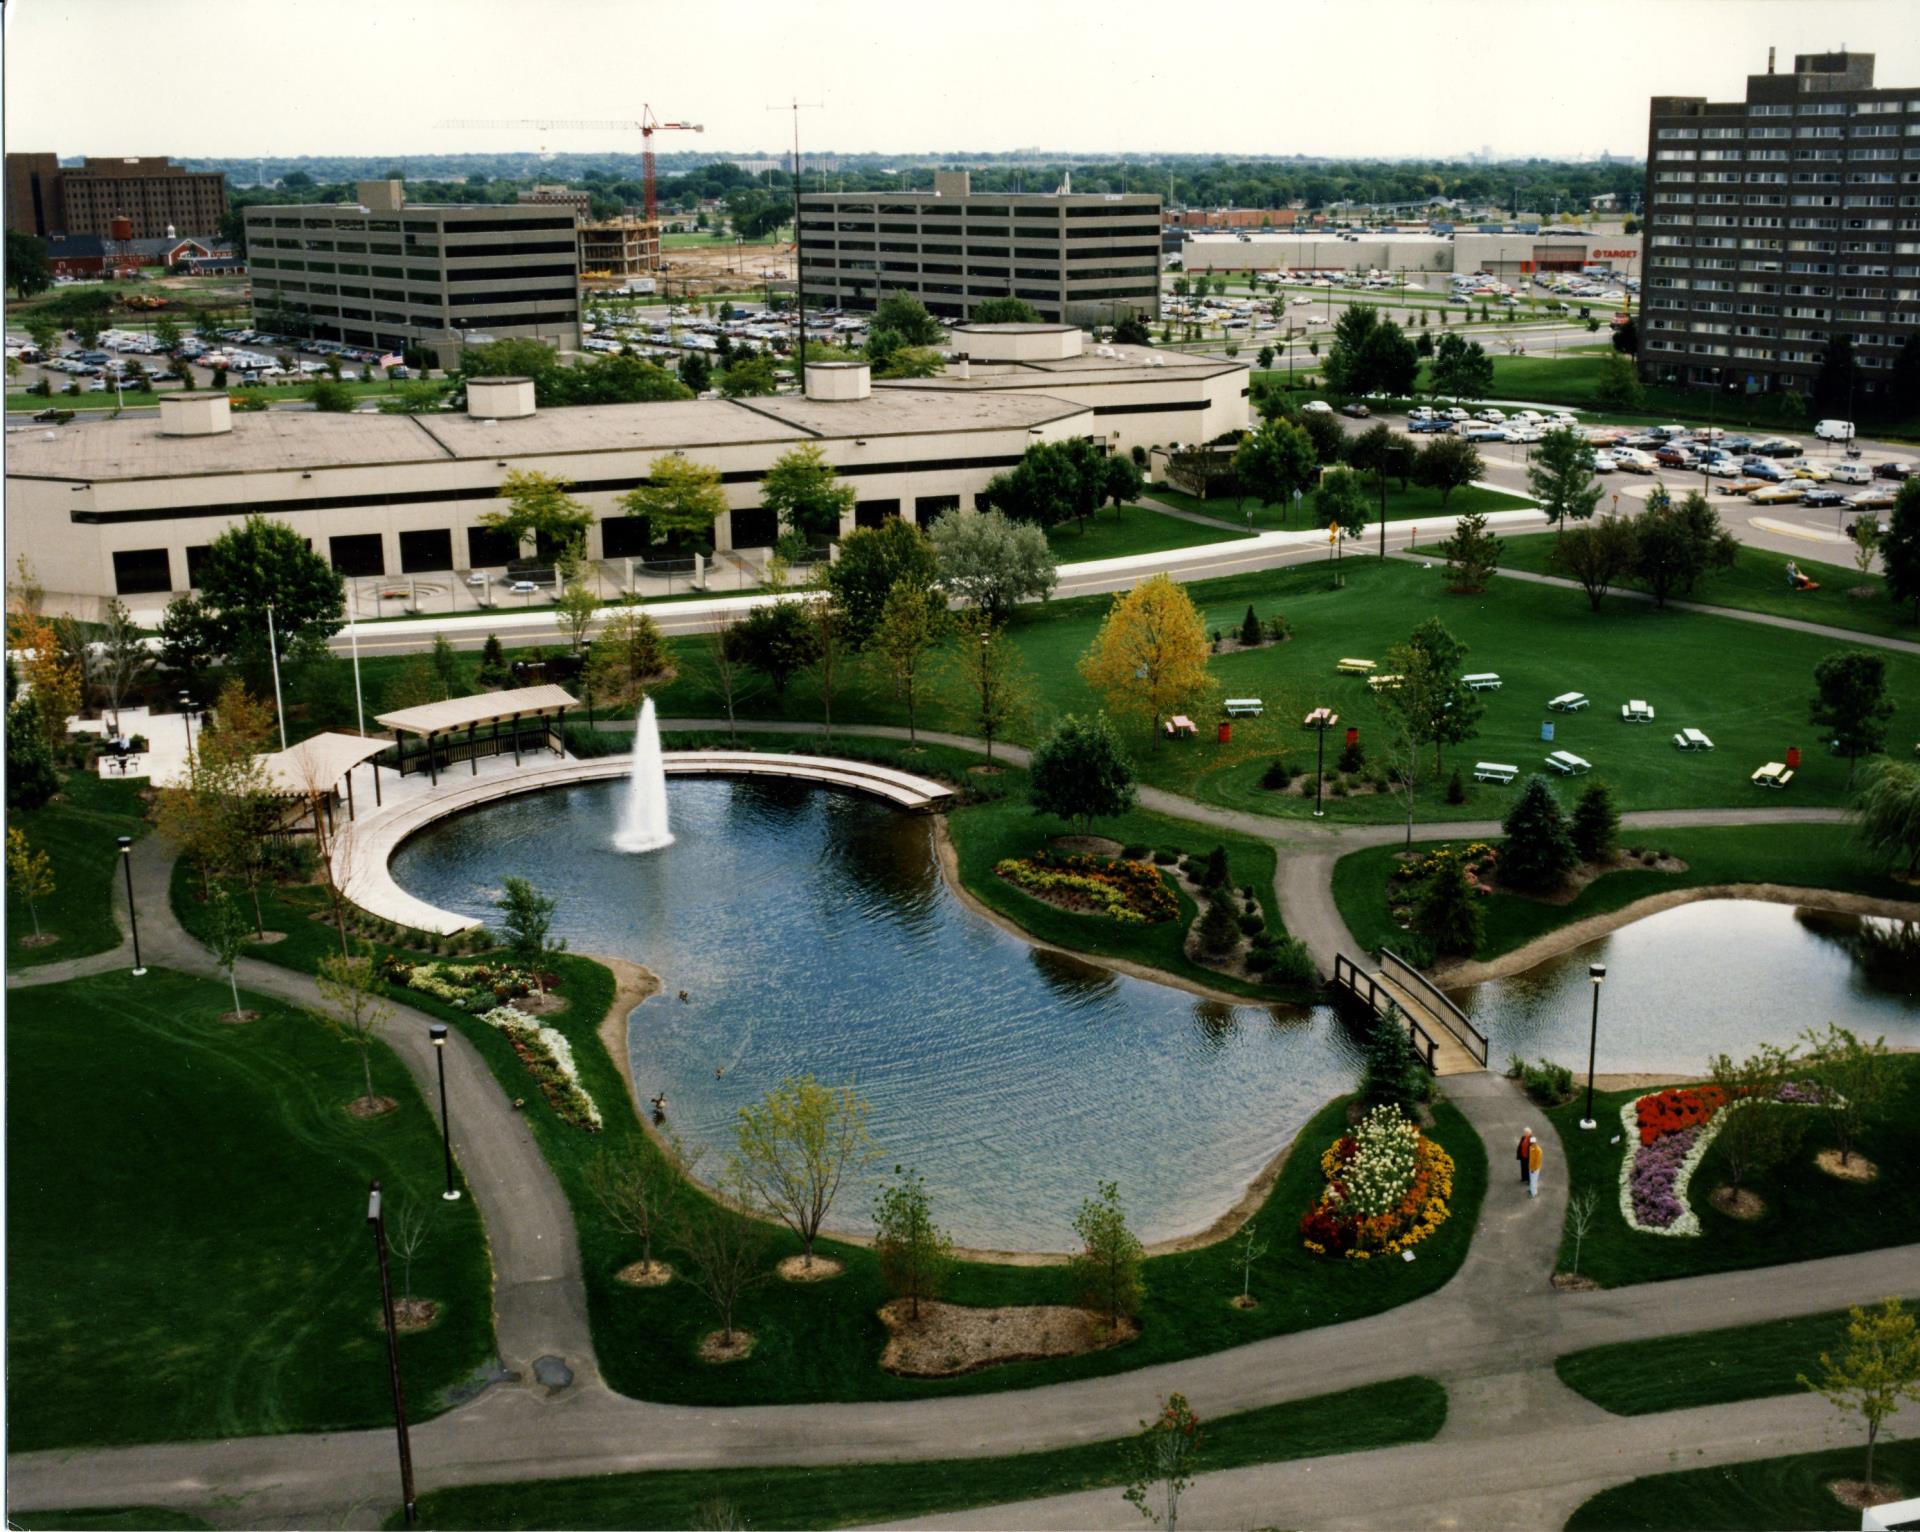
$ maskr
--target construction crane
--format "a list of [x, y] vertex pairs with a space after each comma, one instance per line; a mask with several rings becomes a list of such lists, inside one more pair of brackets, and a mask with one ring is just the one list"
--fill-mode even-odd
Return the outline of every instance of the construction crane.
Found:
[[644, 214], [647, 224], [656, 223], [656, 170], [653, 140], [654, 132], [675, 130], [704, 132], [704, 125], [687, 122], [661, 122], [649, 106], [643, 104], [641, 118], [633, 120], [533, 119], [466, 119], [444, 120], [436, 125], [443, 129], [531, 129], [543, 132], [558, 130], [596, 130], [639, 131], [643, 137], [644, 193]]

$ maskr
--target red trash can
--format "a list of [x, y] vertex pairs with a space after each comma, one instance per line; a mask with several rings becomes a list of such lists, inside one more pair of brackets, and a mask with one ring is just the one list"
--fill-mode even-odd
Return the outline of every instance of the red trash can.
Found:
[[1232, 726], [1230, 721], [1223, 720], [1218, 724], [1217, 737], [1219, 744], [1225, 744], [1230, 743]]
[[1801, 763], [1801, 751], [1799, 747], [1789, 747], [1786, 753], [1786, 764], [1788, 769], [1797, 770]]
[[1359, 743], [1359, 730], [1355, 727], [1350, 727], [1346, 730], [1345, 741], [1347, 748], [1352, 749]]

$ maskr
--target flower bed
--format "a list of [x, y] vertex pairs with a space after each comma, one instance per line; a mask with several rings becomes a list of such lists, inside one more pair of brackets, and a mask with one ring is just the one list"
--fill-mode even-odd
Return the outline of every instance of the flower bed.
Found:
[[1178, 899], [1151, 863], [1122, 859], [1111, 860], [1042, 850], [1027, 858], [1005, 858], [995, 865], [996, 874], [1036, 897], [1064, 909], [1133, 923], [1157, 923], [1178, 917]]
[[500, 1030], [506, 1036], [523, 1065], [534, 1078], [546, 1100], [563, 1121], [587, 1131], [599, 1131], [603, 1121], [595, 1103], [580, 1082], [570, 1043], [564, 1035], [509, 1005], [499, 1005], [480, 1015], [478, 1019]]
[[1431, 1235], [1448, 1216], [1455, 1164], [1445, 1150], [1424, 1135], [1393, 1106], [1379, 1106], [1367, 1115], [1353, 1133], [1340, 1137], [1320, 1158], [1327, 1185], [1321, 1199], [1301, 1220], [1300, 1232], [1307, 1250], [1361, 1260], [1399, 1254]]
[[[1686, 1199], [1690, 1181], [1709, 1147], [1726, 1123], [1727, 1113], [1748, 1104], [1742, 1099], [1729, 1100], [1724, 1089], [1712, 1085], [1662, 1090], [1627, 1102], [1620, 1111], [1624, 1134], [1639, 1139], [1634, 1154], [1623, 1158], [1619, 1188], [1621, 1214], [1629, 1228], [1639, 1232], [1685, 1237], [1701, 1233], [1700, 1220]], [[1774, 1099], [1789, 1105], [1825, 1106], [1834, 1098], [1822, 1087], [1808, 1080], [1783, 1084]]]
[[498, 964], [459, 965], [437, 962], [410, 964], [389, 954], [382, 964], [382, 976], [391, 984], [434, 996], [461, 1010], [480, 1015], [501, 1003], [520, 998], [540, 987], [544, 978], [550, 988], [554, 977]]

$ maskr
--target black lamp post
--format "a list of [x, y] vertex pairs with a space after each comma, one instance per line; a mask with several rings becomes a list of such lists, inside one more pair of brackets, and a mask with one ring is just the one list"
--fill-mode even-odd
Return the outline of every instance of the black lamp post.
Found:
[[1587, 1092], [1586, 1110], [1579, 1126], [1584, 1130], [1593, 1130], [1597, 1125], [1593, 1110], [1595, 1056], [1597, 1047], [1597, 1020], [1600, 991], [1606, 975], [1606, 967], [1597, 963], [1589, 965], [1589, 975], [1592, 987], [1592, 1015], [1590, 1030], [1589, 1074]]
[[134, 956], [133, 976], [144, 976], [147, 971], [141, 961], [138, 934], [137, 909], [131, 877], [130, 854], [132, 846], [132, 837], [123, 835], [116, 839], [122, 859], [127, 895]]
[[445, 1189], [442, 1200], [459, 1200], [461, 1193], [454, 1187], [450, 1140], [450, 1121], [448, 1113], [445, 1067], [445, 1053], [449, 1029], [445, 1023], [430, 1023], [429, 1031], [436, 1055], [443, 1131], [443, 1148], [445, 1171]]
[[394, 1304], [392, 1299], [387, 1242], [384, 1225], [380, 1184], [377, 1179], [371, 1183], [367, 1219], [376, 1247], [388, 1355], [390, 1386], [394, 1410], [402, 1486], [404, 1523], [411, 1528], [416, 1519], [415, 1492], [403, 1385], [399, 1360]]
[[1324, 817], [1322, 802], [1324, 779], [1324, 744], [1326, 732], [1339, 723], [1338, 716], [1323, 706], [1312, 711], [1305, 720], [1307, 726], [1316, 728], [1318, 736], [1316, 784], [1314, 817]]
[[194, 708], [193, 700], [190, 692], [183, 690], [179, 693], [179, 703], [185, 727], [187, 754], [190, 770], [194, 764], [194, 752], [192, 730], [192, 723]]

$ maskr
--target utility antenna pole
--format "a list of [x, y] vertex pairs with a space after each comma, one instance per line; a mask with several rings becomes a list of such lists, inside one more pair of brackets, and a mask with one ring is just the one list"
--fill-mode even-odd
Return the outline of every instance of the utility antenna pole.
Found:
[[792, 111], [793, 117], [794, 268], [797, 319], [796, 338], [796, 375], [803, 395], [805, 391], [805, 313], [803, 263], [803, 243], [801, 221], [801, 178], [798, 112], [803, 109], [822, 109], [823, 103], [799, 103], [795, 97], [787, 106], [774, 105], [765, 108], [770, 111]]

